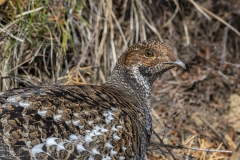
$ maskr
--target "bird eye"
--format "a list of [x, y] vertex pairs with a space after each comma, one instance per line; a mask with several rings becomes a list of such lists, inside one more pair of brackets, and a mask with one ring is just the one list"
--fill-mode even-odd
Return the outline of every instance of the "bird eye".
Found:
[[145, 51], [145, 56], [148, 57], [154, 57], [155, 53], [154, 55], [154, 52], [148, 49]]

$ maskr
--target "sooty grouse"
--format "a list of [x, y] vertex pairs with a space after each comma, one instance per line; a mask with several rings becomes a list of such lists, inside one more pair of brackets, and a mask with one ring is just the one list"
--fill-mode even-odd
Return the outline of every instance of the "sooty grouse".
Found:
[[155, 79], [171, 68], [178, 66], [185, 68], [184, 63], [176, 56], [168, 45], [157, 41], [143, 41], [129, 47], [122, 55], [119, 59], [108, 81], [102, 86], [81, 85], [65, 86], [35, 87], [10, 90], [5, 92], [0, 92], [0, 116], [1, 120], [0, 127], [0, 159], [4, 160], [17, 159], [29, 160], [32, 159], [47, 160], [60, 159], [70, 159], [89, 160], [100, 159], [104, 160], [117, 159], [123, 160], [126, 159], [144, 159], [147, 147], [151, 134], [151, 118], [150, 107], [151, 85]]

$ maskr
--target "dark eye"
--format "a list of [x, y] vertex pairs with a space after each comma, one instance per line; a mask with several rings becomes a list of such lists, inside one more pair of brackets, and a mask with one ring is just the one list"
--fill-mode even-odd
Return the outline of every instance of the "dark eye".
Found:
[[148, 57], [154, 57], [155, 53], [154, 55], [154, 52], [148, 49], [145, 51], [145, 56]]

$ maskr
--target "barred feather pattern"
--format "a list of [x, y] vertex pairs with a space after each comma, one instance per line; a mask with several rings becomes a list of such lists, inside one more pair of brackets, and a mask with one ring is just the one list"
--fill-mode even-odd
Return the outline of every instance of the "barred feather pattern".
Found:
[[120, 92], [110, 87], [104, 87], [83, 85], [81, 86], [56, 86], [40, 88], [32, 88], [13, 90], [9, 92], [0, 93], [0, 115], [1, 119], [0, 132], [1, 136], [0, 145], [0, 155], [9, 159], [100, 159], [139, 159], [142, 151], [139, 147], [144, 139], [149, 136], [143, 128], [137, 126], [142, 125], [144, 116], [138, 109], [139, 102], [131, 101]]

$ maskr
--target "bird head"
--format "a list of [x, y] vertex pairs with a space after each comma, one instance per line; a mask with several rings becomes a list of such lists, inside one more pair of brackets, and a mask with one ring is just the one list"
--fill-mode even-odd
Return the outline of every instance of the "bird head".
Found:
[[141, 74], [142, 76], [147, 78], [150, 82], [152, 82], [166, 71], [174, 67], [180, 67], [186, 69], [185, 65], [172, 50], [167, 44], [157, 41], [151, 40], [149, 41], [145, 41], [134, 44], [128, 48], [125, 52], [120, 58], [119, 63], [132, 73], [137, 72], [137, 74]]

